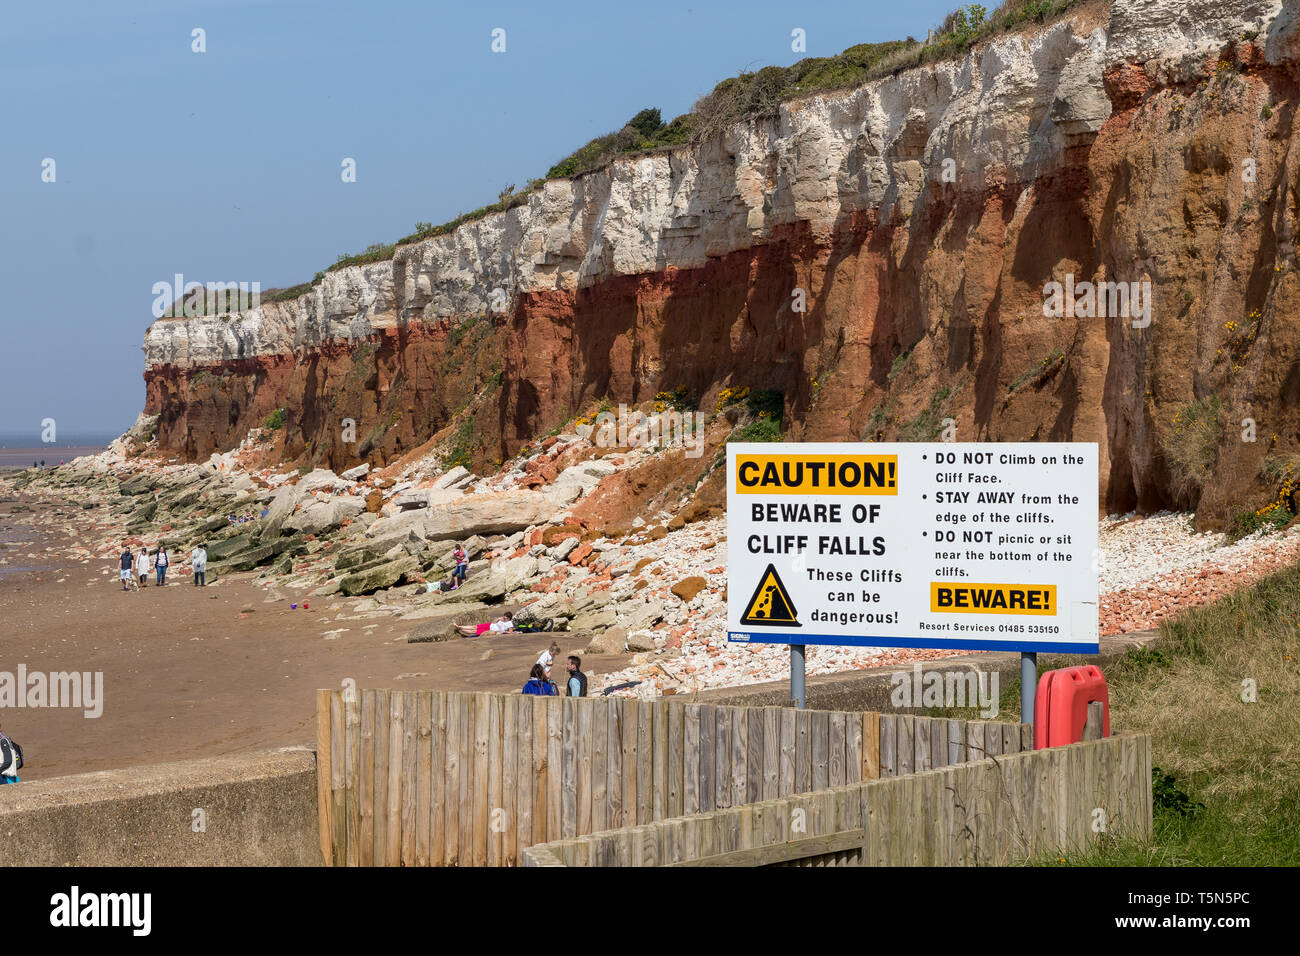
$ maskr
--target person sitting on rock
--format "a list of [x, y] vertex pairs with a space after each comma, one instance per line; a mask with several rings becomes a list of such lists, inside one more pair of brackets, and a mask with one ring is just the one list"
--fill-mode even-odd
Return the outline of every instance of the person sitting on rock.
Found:
[[530, 673], [530, 677], [522, 689], [522, 693], [526, 695], [551, 696], [559, 696], [558, 689], [554, 683], [550, 681], [540, 664], [534, 664]]

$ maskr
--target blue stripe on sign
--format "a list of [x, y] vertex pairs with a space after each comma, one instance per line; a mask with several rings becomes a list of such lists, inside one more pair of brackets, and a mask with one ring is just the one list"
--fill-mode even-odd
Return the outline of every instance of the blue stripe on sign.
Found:
[[863, 647], [889, 647], [1040, 652], [1051, 651], [1086, 654], [1099, 654], [1099, 643], [1074, 643], [1058, 641], [1022, 642], [1011, 640], [980, 640], [973, 638], [947, 640], [938, 638], [856, 637], [837, 635], [805, 634], [787, 632], [780, 634], [728, 631], [728, 642], [794, 644]]

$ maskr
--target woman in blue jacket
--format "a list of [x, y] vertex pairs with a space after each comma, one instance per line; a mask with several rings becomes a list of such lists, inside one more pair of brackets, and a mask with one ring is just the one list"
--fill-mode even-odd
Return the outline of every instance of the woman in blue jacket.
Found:
[[534, 664], [530, 673], [530, 677], [522, 689], [522, 693], [528, 695], [553, 696], [559, 696], [558, 687], [546, 677], [542, 664]]

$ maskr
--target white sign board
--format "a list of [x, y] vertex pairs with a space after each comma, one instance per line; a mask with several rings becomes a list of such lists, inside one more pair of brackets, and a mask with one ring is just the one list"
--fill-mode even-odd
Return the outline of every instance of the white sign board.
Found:
[[867, 646], [985, 649], [1098, 653], [1098, 452], [1096, 443], [935, 443], [728, 444], [728, 629], [730, 641]]

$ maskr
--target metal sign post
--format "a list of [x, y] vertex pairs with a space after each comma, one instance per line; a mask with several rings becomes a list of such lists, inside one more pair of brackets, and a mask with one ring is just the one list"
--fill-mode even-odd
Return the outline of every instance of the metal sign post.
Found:
[[792, 706], [804, 710], [806, 702], [805, 671], [805, 646], [798, 644], [790, 644], [790, 694]]
[[1033, 725], [1035, 716], [1034, 709], [1037, 680], [1037, 654], [1032, 652], [1021, 652], [1021, 723]]

